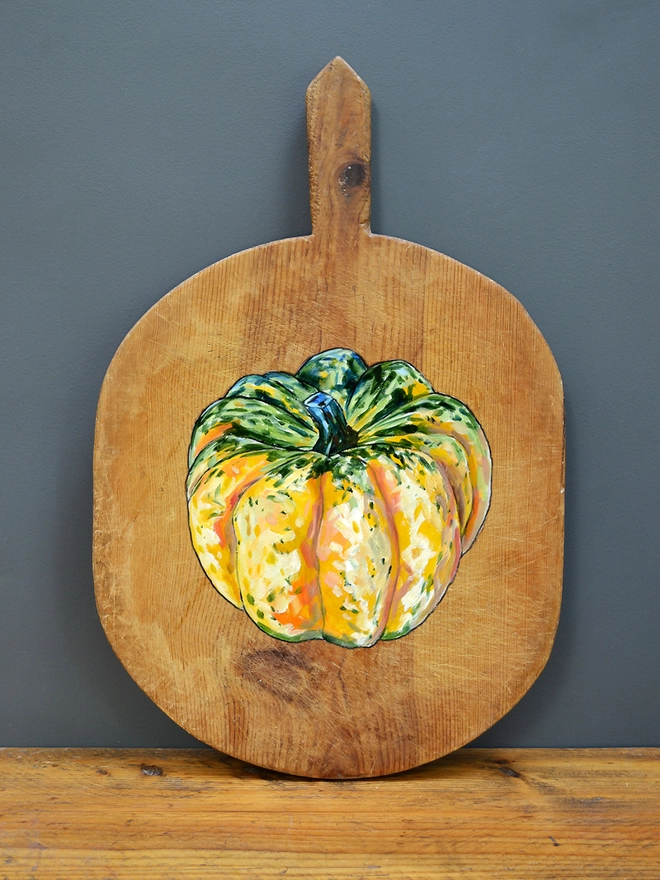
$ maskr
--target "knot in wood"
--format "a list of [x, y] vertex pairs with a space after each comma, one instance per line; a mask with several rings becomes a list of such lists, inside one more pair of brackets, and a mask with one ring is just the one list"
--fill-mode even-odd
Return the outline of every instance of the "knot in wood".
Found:
[[365, 182], [367, 175], [367, 170], [363, 162], [352, 162], [345, 166], [342, 170], [339, 177], [339, 184], [340, 188], [344, 194], [348, 194], [349, 191], [360, 186]]

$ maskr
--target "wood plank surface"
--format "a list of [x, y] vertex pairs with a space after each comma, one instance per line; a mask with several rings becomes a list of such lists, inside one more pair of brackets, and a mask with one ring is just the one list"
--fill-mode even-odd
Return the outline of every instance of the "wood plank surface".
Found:
[[418, 769], [387, 778], [334, 782], [302, 779], [261, 770], [209, 750], [0, 749], [0, 879], [107, 880], [111, 878], [306, 878], [470, 878], [474, 880], [584, 878], [659, 878], [660, 874], [660, 749], [552, 750], [499, 750], [465, 749]]
[[[258, 246], [208, 267], [160, 300], [131, 330], [112, 361], [100, 395], [95, 446], [94, 576], [99, 615], [113, 648], [135, 681], [171, 718], [203, 742], [240, 759], [281, 771], [322, 778], [375, 777], [423, 764], [468, 743], [505, 714], [535, 681], [549, 656], [559, 616], [563, 557], [564, 420], [562, 382], [548, 345], [519, 302], [492, 280], [438, 252], [394, 238], [372, 234], [369, 228], [370, 160], [369, 91], [347, 64], [336, 58], [311, 85], [308, 97], [313, 235]], [[332, 348], [351, 348], [371, 364], [399, 358], [416, 366], [437, 391], [460, 399], [473, 411], [489, 441], [493, 461], [492, 502], [481, 534], [463, 558], [446, 596], [425, 622], [403, 637], [352, 650], [320, 639], [293, 644], [270, 637], [214, 589], [202, 570], [191, 543], [185, 492], [188, 443], [197, 416], [244, 375], [280, 371], [294, 374], [309, 357]]]

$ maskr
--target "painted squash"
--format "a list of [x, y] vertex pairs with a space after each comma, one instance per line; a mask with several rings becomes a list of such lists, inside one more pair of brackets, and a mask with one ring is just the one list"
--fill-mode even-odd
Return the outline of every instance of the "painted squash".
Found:
[[322, 638], [346, 647], [369, 647], [380, 639], [397, 639], [422, 623], [438, 604], [455, 576], [461, 555], [474, 543], [489, 507], [491, 463], [487, 439], [472, 412], [457, 399], [436, 393], [424, 376], [406, 361], [388, 361], [368, 367], [352, 350], [334, 349], [309, 358], [295, 376], [278, 372], [245, 376], [200, 415], [194, 427], [190, 446], [187, 491], [192, 543], [208, 579], [229, 602], [244, 610], [266, 634], [291, 642]]

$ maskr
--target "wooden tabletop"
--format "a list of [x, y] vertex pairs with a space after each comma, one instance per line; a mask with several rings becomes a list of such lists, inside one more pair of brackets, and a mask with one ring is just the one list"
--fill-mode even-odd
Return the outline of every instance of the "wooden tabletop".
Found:
[[109, 880], [113, 878], [316, 878], [471, 878], [475, 880], [555, 880], [559, 878], [660, 878], [660, 749], [542, 750], [465, 749], [419, 769], [380, 779], [337, 782], [312, 781], [260, 770], [209, 750], [0, 749], [0, 879]]

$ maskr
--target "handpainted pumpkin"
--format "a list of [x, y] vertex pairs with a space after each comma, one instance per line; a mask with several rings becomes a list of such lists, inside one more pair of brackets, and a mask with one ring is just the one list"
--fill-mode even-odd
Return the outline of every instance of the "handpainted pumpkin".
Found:
[[459, 400], [436, 392], [422, 374], [407, 362], [395, 359], [367, 367], [360, 356], [346, 349], [333, 349], [310, 358], [295, 375], [278, 372], [245, 376], [198, 417], [190, 445], [187, 490], [191, 539], [204, 571], [216, 589], [270, 635], [291, 642], [322, 638], [345, 647], [371, 646], [380, 639], [397, 639], [422, 623], [437, 606], [455, 576], [461, 555], [472, 545], [484, 521], [490, 501], [491, 460], [487, 439], [471, 411]]

